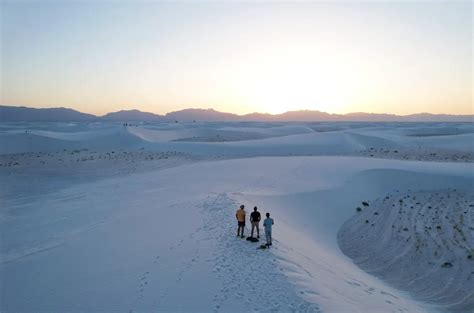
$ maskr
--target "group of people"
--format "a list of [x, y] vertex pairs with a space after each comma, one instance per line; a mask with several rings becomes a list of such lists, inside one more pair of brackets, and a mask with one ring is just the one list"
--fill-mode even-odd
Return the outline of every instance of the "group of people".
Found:
[[[238, 223], [237, 234], [238, 237], [244, 238], [244, 231], [245, 227], [246, 215], [245, 206], [241, 205], [239, 209], [237, 210], [236, 214], [236, 218]], [[261, 215], [256, 206], [255, 205], [254, 210], [250, 215], [251, 231], [251, 237], [253, 238], [255, 228], [257, 234], [257, 238], [260, 238], [259, 233], [259, 224], [261, 219]], [[274, 222], [272, 218], [270, 218], [270, 213], [266, 212], [266, 218], [263, 222], [264, 229], [265, 231], [266, 243], [267, 247], [272, 245], [272, 226]]]

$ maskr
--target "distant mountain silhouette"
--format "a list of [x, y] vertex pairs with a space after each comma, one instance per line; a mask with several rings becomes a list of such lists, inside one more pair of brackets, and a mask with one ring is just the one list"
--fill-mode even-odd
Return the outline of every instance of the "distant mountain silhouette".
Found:
[[82, 113], [72, 109], [66, 108], [47, 108], [41, 109], [24, 107], [8, 106], [0, 106], [0, 121], [17, 122], [23, 121], [27, 122], [32, 121], [51, 122], [62, 121], [85, 121], [96, 120], [97, 116], [90, 114]]
[[143, 112], [135, 109], [136, 110], [123, 110], [116, 112], [112, 112], [100, 117], [101, 120], [114, 121], [155, 121], [162, 120], [165, 118], [161, 115], [147, 112]]
[[277, 116], [277, 120], [300, 121], [331, 121], [335, 120], [335, 115], [324, 112], [308, 110], [302, 110], [300, 111], [291, 111], [280, 114]]
[[342, 115], [338, 118], [344, 118], [353, 121], [364, 121], [368, 119], [378, 121], [385, 121], [387, 122], [400, 121], [404, 120], [407, 116], [401, 116], [390, 114], [379, 114], [373, 113], [353, 112], [355, 113], [350, 113], [343, 115]]
[[109, 113], [100, 117], [90, 114], [83, 113], [67, 108], [55, 108], [41, 109], [13, 106], [4, 106], [0, 105], [0, 122], [39, 121], [56, 121], [60, 122], [77, 121], [115, 121], [119, 122], [134, 121], [161, 121], [172, 122], [176, 121], [180, 122], [207, 121], [263, 121], [284, 122], [289, 121], [312, 122], [337, 121], [374, 122], [474, 122], [474, 115], [455, 115], [423, 113], [402, 116], [391, 114], [385, 114], [365, 113], [361, 112], [344, 114], [331, 114], [324, 112], [310, 110], [292, 111], [274, 115], [266, 113], [252, 113], [244, 115], [239, 115], [230, 113], [220, 112], [213, 109], [186, 109], [169, 113], [162, 115], [136, 110], [125, 110]]
[[165, 115], [165, 119], [171, 121], [185, 121], [189, 122], [194, 121], [236, 121], [241, 119], [241, 117], [235, 114], [216, 111], [213, 109], [186, 109], [182, 110], [168, 113]]
[[474, 115], [456, 115], [438, 114], [424, 113], [420, 113], [418, 114], [414, 114], [406, 116], [406, 120], [414, 122], [419, 121], [431, 121], [435, 122], [452, 121], [465, 121], [474, 122]]
[[244, 120], [255, 121], [274, 121], [277, 117], [277, 115], [273, 115], [268, 113], [261, 113], [256, 112], [248, 114], [242, 116], [241, 118]]

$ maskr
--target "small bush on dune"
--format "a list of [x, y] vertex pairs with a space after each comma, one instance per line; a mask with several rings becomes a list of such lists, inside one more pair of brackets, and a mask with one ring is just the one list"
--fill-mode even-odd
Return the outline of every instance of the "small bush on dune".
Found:
[[449, 262], [444, 262], [441, 266], [444, 268], [449, 268], [453, 267], [453, 264]]

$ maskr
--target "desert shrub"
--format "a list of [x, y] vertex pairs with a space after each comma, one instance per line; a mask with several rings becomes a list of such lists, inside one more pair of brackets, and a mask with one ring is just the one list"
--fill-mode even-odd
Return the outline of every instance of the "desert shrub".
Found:
[[449, 268], [453, 267], [453, 264], [450, 262], [445, 262], [440, 266], [444, 268]]

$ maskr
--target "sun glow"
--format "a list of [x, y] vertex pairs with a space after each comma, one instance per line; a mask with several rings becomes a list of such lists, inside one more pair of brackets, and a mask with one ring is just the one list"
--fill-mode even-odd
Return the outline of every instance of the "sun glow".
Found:
[[407, 114], [423, 112], [461, 114], [472, 114], [472, 5], [466, 2], [412, 3], [391, 2], [381, 3], [336, 2], [280, 3], [187, 3], [148, 2], [140, 3], [117, 3], [37, 4], [42, 10], [27, 2], [2, 1], [2, 38], [1, 103], [38, 107], [65, 106], [89, 113], [102, 114], [123, 109], [136, 109], [162, 114], [186, 108], [213, 108], [220, 111], [242, 114], [254, 112], [280, 113], [285, 111], [311, 109], [334, 113], [363, 112]]
[[324, 111], [336, 111], [351, 101], [351, 96], [349, 90], [339, 90], [341, 86], [328, 72], [320, 73], [322, 71], [312, 72], [312, 70], [295, 67], [289, 70], [278, 71], [257, 77], [248, 89], [248, 102], [260, 108], [265, 112], [274, 113], [282, 113], [286, 111], [304, 109], [308, 109]]
[[[288, 111], [305, 109], [329, 112], [339, 112], [357, 99], [357, 92], [361, 90], [360, 79], [355, 73], [353, 66], [347, 61], [343, 66], [337, 56], [328, 57], [318, 56], [317, 47], [300, 47], [294, 44], [291, 51], [285, 50], [280, 54], [255, 55], [255, 60], [243, 62], [238, 66], [238, 70], [233, 83], [238, 89], [240, 101], [245, 103], [249, 106], [257, 108], [261, 111], [276, 114]], [[277, 49], [273, 51], [282, 51]]]

